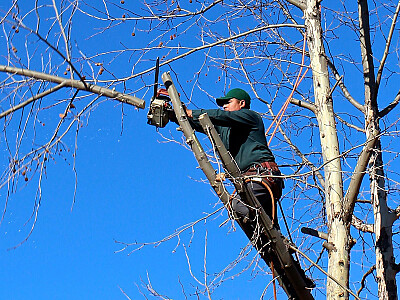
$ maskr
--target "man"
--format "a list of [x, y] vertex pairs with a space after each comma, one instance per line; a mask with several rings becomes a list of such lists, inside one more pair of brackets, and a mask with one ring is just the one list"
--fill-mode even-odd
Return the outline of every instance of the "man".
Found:
[[[249, 95], [246, 91], [236, 88], [231, 90], [223, 97], [216, 99], [217, 104], [223, 108], [223, 110], [217, 109], [201, 110], [191, 110], [186, 108], [186, 112], [193, 127], [198, 131], [204, 133], [199, 121], [199, 116], [204, 113], [207, 113], [215, 127], [228, 151], [232, 154], [240, 170], [247, 176], [254, 176], [263, 177], [263, 182], [250, 181], [249, 186], [260, 203], [273, 222], [279, 227], [276, 221], [276, 201], [282, 196], [283, 180], [279, 177], [269, 177], [281, 175], [276, 163], [273, 155], [268, 146], [265, 136], [265, 131], [262, 119], [259, 114], [249, 109], [251, 100]], [[233, 208], [237, 214], [245, 219], [249, 217], [249, 210], [247, 206], [235, 197], [232, 202]], [[274, 195], [272, 200], [271, 191]]]
[[[201, 110], [190, 110], [185, 107], [188, 118], [193, 127], [198, 131], [204, 133], [199, 121], [199, 116], [204, 113], [207, 113], [220, 136], [225, 146], [232, 155], [243, 174], [250, 177], [253, 176], [260, 178], [264, 178], [262, 182], [254, 181], [250, 181], [248, 185], [266, 212], [274, 223], [275, 227], [279, 229], [276, 216], [276, 201], [282, 196], [283, 182], [280, 172], [275, 162], [274, 156], [268, 146], [265, 135], [265, 131], [262, 119], [259, 114], [249, 109], [251, 100], [249, 95], [246, 91], [236, 88], [231, 90], [223, 97], [216, 99], [217, 104], [223, 108], [223, 110], [217, 109]], [[245, 220], [251, 216], [248, 207], [238, 199], [234, 198], [232, 202], [233, 209], [239, 216]], [[295, 265], [298, 269], [308, 288], [315, 288], [315, 283], [305, 275], [298, 261], [294, 260]], [[259, 245], [260, 250], [264, 245]]]

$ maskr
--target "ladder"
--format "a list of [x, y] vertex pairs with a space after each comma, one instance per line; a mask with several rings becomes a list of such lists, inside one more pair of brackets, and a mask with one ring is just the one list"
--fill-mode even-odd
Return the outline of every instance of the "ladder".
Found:
[[162, 80], [169, 94], [181, 130], [186, 138], [186, 142], [190, 147], [200, 167], [206, 176], [210, 184], [220, 199], [233, 216], [235, 220], [249, 239], [267, 265], [272, 269], [274, 278], [276, 278], [288, 297], [288, 299], [299, 300], [309, 300], [314, 299], [311, 294], [311, 290], [307, 287], [305, 274], [298, 262], [294, 260], [292, 256], [289, 252], [290, 247], [290, 243], [273, 225], [273, 223], [251, 191], [247, 187], [245, 180], [228, 150], [224, 146], [219, 136], [207, 114], [201, 115], [199, 119], [201, 125], [214, 146], [226, 171], [230, 176], [233, 183], [242, 201], [249, 206], [256, 216], [258, 221], [245, 221], [237, 216], [230, 206], [231, 196], [226, 189], [222, 181], [217, 179], [216, 172], [207, 157], [187, 117], [178, 93], [169, 72], [162, 73]]

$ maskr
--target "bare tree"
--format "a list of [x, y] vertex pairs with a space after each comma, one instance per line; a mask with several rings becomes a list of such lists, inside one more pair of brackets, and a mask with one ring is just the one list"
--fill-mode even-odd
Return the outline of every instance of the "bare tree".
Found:
[[[396, 275], [399, 269], [394, 257], [398, 248], [395, 234], [400, 213], [398, 194], [399, 186], [397, 137], [399, 133], [396, 111], [400, 98], [398, 87], [398, 49], [399, 37], [397, 25], [400, 2], [391, 1], [371, 2], [364, 0], [331, 4], [313, 0], [262, 1], [256, 0], [230, 0], [146, 1], [134, 7], [123, 1], [58, 1], [52, 0], [28, 4], [15, 1], [1, 14], [2, 38], [0, 63], [2, 96], [0, 117], [3, 123], [2, 145], [6, 145], [9, 164], [2, 173], [0, 187], [12, 195], [20, 181], [38, 178], [35, 208], [32, 215], [35, 221], [41, 199], [41, 180], [48, 162], [64, 147], [78, 149], [66, 136], [77, 136], [84, 120], [108, 97], [143, 108], [145, 103], [133, 96], [147, 97], [153, 83], [154, 60], [161, 56], [161, 65], [175, 74], [183, 98], [188, 105], [211, 106], [212, 98], [239, 84], [252, 92], [255, 99], [254, 108], [264, 115], [267, 123], [278, 120], [271, 146], [286, 176], [285, 215], [289, 219], [287, 233], [294, 237], [295, 242], [315, 263], [304, 260], [303, 265], [311, 268], [313, 277], [319, 277], [315, 264], [327, 265], [326, 288], [320, 282], [317, 287], [330, 299], [348, 299], [350, 292], [361, 297], [377, 296], [381, 299], [397, 299]], [[324, 248], [320, 240], [299, 234], [303, 225], [327, 234]], [[375, 257], [374, 261], [363, 259], [360, 266], [354, 264], [351, 253], [363, 252], [366, 257]], [[46, 134], [42, 131], [44, 115], [59, 116], [58, 121], [46, 126]], [[275, 118], [292, 90], [290, 105], [280, 118]], [[211, 297], [214, 287], [209, 287], [207, 279], [201, 284], [204, 295]], [[102, 39], [112, 41], [95, 50], [90, 46]], [[179, 231], [155, 244], [177, 237], [183, 232]], [[7, 197], [4, 202], [3, 220], [7, 207]], [[125, 104], [121, 104], [121, 120]], [[378, 289], [366, 289], [367, 284]], [[196, 226], [196, 222], [184, 228]]]

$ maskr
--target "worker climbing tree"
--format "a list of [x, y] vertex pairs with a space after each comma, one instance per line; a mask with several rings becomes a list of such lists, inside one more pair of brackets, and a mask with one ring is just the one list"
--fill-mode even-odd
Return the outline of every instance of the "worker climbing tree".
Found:
[[[278, 228], [276, 216], [276, 203], [282, 195], [283, 181], [281, 174], [271, 151], [268, 147], [264, 133], [265, 131], [262, 119], [258, 114], [250, 109], [251, 100], [249, 94], [241, 88], [236, 88], [229, 91], [225, 96], [216, 99], [217, 104], [224, 109], [222, 110], [215, 109], [211, 110], [194, 110], [186, 109], [186, 113], [195, 130], [204, 133], [199, 121], [200, 114], [207, 113], [213, 123], [225, 146], [234, 158], [241, 172], [248, 176], [253, 175], [257, 175], [264, 180], [261, 182], [249, 181], [249, 187], [263, 207], [265, 211]], [[249, 208], [239, 199], [235, 196], [232, 202], [232, 208], [241, 218], [246, 219], [250, 217]]]
[[[151, 102], [148, 117], [148, 123], [160, 127], [164, 127], [170, 119], [179, 125], [198, 161], [200, 166], [231, 215], [238, 223], [272, 271], [273, 277], [277, 276], [278, 280], [290, 299], [313, 299], [309, 290], [316, 285], [306, 276], [299, 263], [290, 256], [288, 242], [280, 233], [277, 218], [276, 204], [282, 194], [283, 184], [282, 175], [267, 144], [263, 122], [260, 116], [250, 109], [251, 98], [247, 92], [239, 88], [232, 89], [224, 96], [216, 99], [217, 103], [223, 110], [218, 109], [208, 110], [191, 110], [181, 103], [175, 87], [169, 74], [163, 73], [163, 80], [167, 90], [156, 90], [158, 79], [159, 60], [157, 58], [154, 95]], [[206, 134], [212, 140], [226, 170], [226, 174], [216, 174], [207, 159], [193, 129]], [[229, 178], [237, 188], [240, 197], [230, 196], [227, 200], [227, 194], [222, 182], [225, 177]], [[172, 99], [173, 109], [172, 111], [168, 96]], [[274, 292], [276, 298], [275, 283]]]

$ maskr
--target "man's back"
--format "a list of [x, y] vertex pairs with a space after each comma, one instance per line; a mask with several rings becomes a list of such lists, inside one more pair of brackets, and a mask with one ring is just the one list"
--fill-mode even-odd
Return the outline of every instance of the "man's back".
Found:
[[198, 117], [203, 113], [207, 113], [215, 126], [224, 144], [235, 159], [241, 171], [244, 171], [253, 165], [259, 163], [266, 161], [274, 161], [274, 157], [268, 146], [264, 133], [265, 131], [263, 121], [259, 114], [249, 109], [243, 109], [235, 111], [224, 111], [219, 109], [201, 110], [193, 110], [193, 117], [191, 120], [196, 130], [202, 132], [202, 129], [198, 121]]

